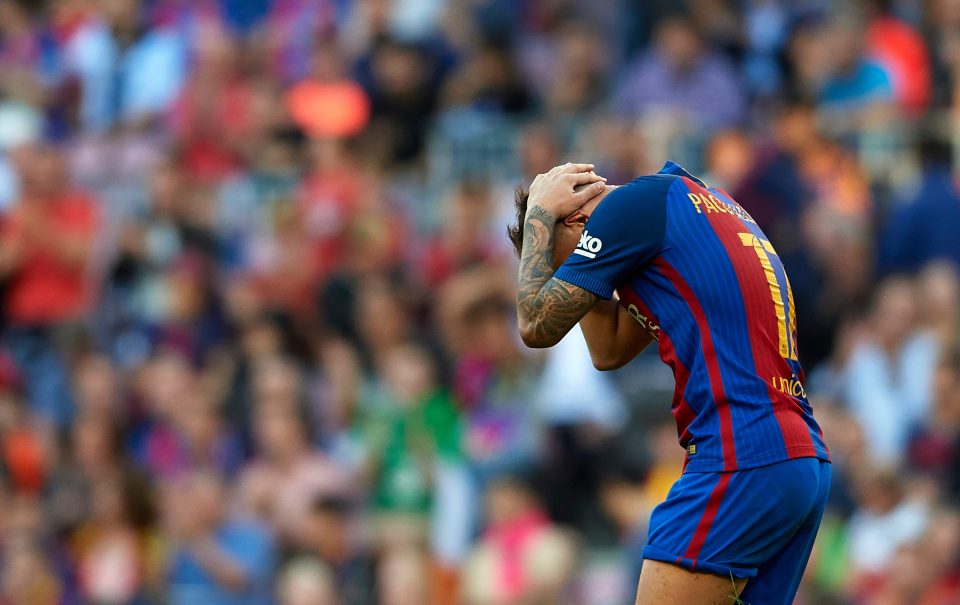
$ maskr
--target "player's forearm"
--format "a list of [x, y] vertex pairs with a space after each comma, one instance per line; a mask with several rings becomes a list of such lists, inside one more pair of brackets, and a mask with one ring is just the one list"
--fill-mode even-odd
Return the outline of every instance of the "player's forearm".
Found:
[[625, 308], [615, 300], [599, 300], [595, 305], [579, 322], [595, 368], [602, 371], [618, 369], [631, 361], [653, 341], [652, 336], [644, 330]]
[[593, 363], [596, 368], [602, 370], [611, 369], [616, 360], [616, 338], [619, 312], [617, 303], [613, 301], [600, 300], [579, 322], [583, 334]]
[[596, 301], [596, 297], [588, 292], [565, 282], [553, 278], [554, 270], [551, 265], [554, 243], [554, 230], [557, 218], [536, 204], [528, 211], [524, 226], [524, 238], [518, 275], [517, 309], [519, 330], [524, 343], [531, 347], [540, 348], [552, 346], [557, 343]]

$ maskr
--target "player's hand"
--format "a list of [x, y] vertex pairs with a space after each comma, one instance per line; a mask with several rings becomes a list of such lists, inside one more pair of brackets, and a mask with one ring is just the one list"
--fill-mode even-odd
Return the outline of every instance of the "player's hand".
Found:
[[579, 209], [587, 202], [604, 191], [606, 179], [593, 172], [594, 165], [569, 163], [555, 167], [546, 173], [537, 175], [529, 188], [528, 213], [534, 208], [539, 208], [557, 220], [562, 220]]

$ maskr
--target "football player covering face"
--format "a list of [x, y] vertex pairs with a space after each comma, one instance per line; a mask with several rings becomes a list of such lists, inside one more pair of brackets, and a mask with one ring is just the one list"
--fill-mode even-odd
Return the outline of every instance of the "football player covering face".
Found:
[[803, 387], [803, 371], [798, 360], [793, 300], [788, 278], [774, 248], [749, 214], [724, 191], [711, 187], [671, 161], [659, 171], [614, 188], [594, 172], [593, 164], [564, 164], [536, 177], [528, 192], [517, 190], [518, 224], [507, 231], [520, 256], [517, 302], [518, 326], [524, 343], [537, 348], [554, 346], [579, 321], [594, 365], [602, 371], [622, 367], [656, 339], [661, 357], [673, 370], [677, 384], [671, 409], [686, 456], [684, 471], [665, 501], [653, 510], [636, 601], [638, 605], [791, 604], [811, 551], [831, 484], [829, 454]]

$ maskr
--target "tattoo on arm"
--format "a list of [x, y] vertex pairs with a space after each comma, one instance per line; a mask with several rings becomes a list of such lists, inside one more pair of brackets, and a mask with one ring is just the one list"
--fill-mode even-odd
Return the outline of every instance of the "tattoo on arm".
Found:
[[518, 277], [518, 297], [517, 302], [518, 316], [526, 343], [536, 346], [550, 346], [560, 340], [589, 310], [598, 301], [595, 295], [579, 287], [553, 278], [551, 263], [554, 245], [554, 229], [557, 219], [539, 206], [533, 206], [528, 212], [524, 226], [524, 238]]

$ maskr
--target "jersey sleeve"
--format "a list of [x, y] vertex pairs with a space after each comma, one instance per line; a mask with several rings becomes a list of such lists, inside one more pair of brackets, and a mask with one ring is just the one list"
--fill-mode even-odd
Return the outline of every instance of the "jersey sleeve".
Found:
[[600, 202], [587, 222], [577, 247], [555, 274], [556, 278], [587, 290], [600, 297], [610, 299], [615, 289], [657, 255], [662, 245], [666, 228], [666, 194], [674, 179], [653, 175], [639, 178], [612, 191]]

